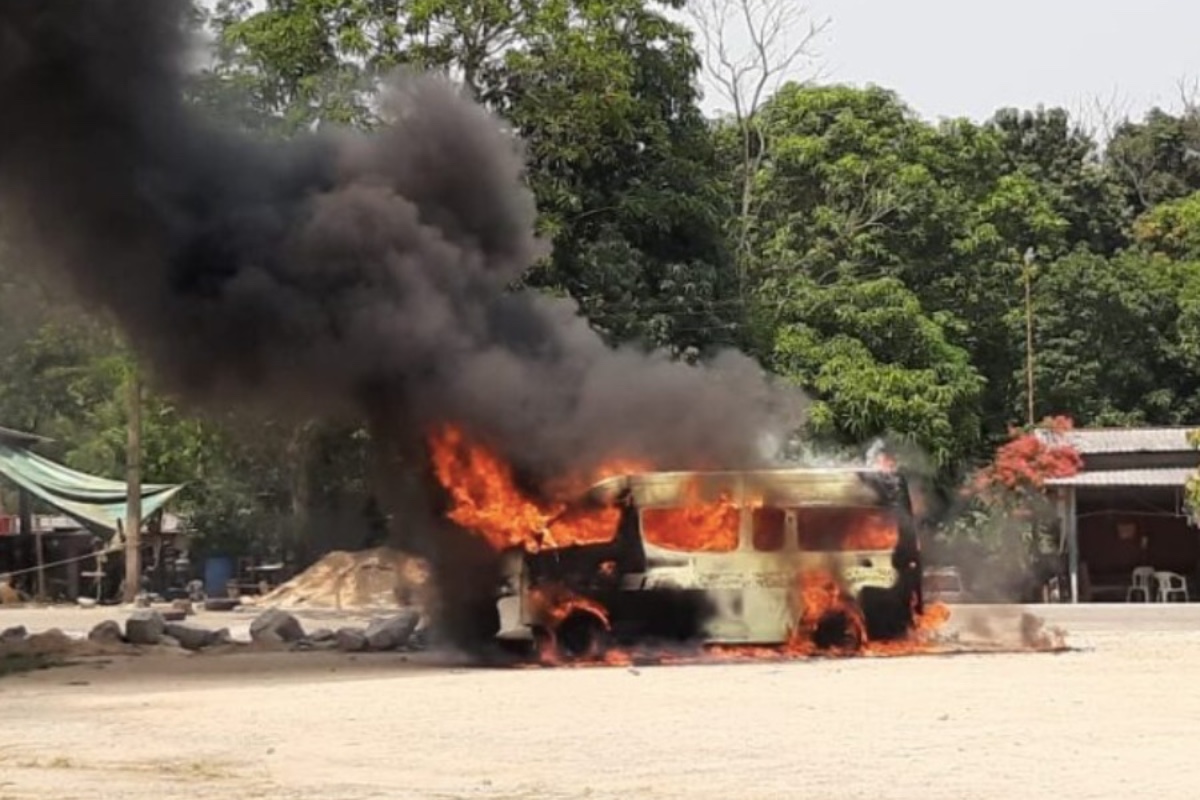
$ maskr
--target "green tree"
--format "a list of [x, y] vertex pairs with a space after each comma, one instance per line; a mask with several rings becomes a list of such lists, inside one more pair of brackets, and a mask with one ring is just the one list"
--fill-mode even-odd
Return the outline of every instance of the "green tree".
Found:
[[1147, 113], [1141, 122], [1125, 121], [1116, 127], [1106, 148], [1105, 159], [1115, 177], [1124, 188], [1128, 204], [1138, 214], [1164, 201], [1183, 197], [1200, 189], [1200, 108], [1189, 102], [1178, 116], [1156, 107]]
[[779, 309], [771, 365], [809, 391], [816, 398], [808, 419], [811, 433], [841, 442], [860, 443], [877, 436], [890, 435], [916, 443], [942, 469], [969, 455], [977, 445], [980, 428], [978, 405], [982, 382], [965, 352], [949, 343], [940, 320], [924, 314], [917, 298], [893, 277], [862, 281], [841, 281], [824, 287], [804, 281]]
[[999, 135], [1001, 167], [1005, 174], [1020, 174], [1032, 180], [1045, 190], [1055, 213], [1068, 223], [1063, 236], [1071, 248], [1085, 245], [1093, 252], [1110, 254], [1125, 245], [1128, 210], [1121, 185], [1102, 161], [1099, 147], [1093, 138], [1072, 121], [1064, 109], [1039, 107], [1032, 111], [1004, 109], [996, 113], [985, 127]]
[[1200, 260], [1200, 192], [1195, 192], [1184, 197], [1163, 202], [1141, 215], [1133, 224], [1134, 239], [1138, 247], [1172, 259], [1185, 260]]
[[[1012, 379], [1024, 353], [1013, 343], [1013, 314], [1021, 302], [1022, 255], [1031, 246], [1044, 258], [1054, 258], [1070, 250], [1072, 223], [1062, 212], [1085, 188], [1067, 189], [1052, 182], [1058, 171], [1080, 176], [1081, 188], [1091, 177], [1087, 144], [1077, 140], [1057, 141], [1054, 126], [1037, 127], [1028, 138], [1018, 135], [1022, 117], [983, 127], [960, 119], [933, 126], [917, 118], [893, 93], [878, 88], [814, 87], [785, 86], [764, 109], [762, 118], [769, 127], [774, 151], [759, 176], [762, 205], [755, 233], [761, 303], [769, 307], [773, 297], [798, 274], [816, 283], [896, 277], [916, 295], [925, 311], [942, 315], [949, 342], [966, 350], [985, 380], [981, 420], [987, 433], [1000, 437], [1010, 421], [1013, 396], [1022, 390]], [[755, 321], [757, 347], [770, 340], [770, 322]]]
[[1080, 251], [1051, 264], [1039, 276], [1033, 304], [1036, 327], [1036, 396], [1042, 412], [1072, 414], [1080, 424], [1179, 424], [1195, 412], [1195, 373], [1179, 363], [1180, 296], [1186, 279], [1196, 270], [1164, 259], [1131, 253], [1109, 259]]

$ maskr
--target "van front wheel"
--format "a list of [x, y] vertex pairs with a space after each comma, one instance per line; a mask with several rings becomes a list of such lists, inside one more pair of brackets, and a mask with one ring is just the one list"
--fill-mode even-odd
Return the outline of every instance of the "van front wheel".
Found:
[[603, 658], [609, 647], [609, 631], [603, 621], [595, 614], [584, 611], [578, 611], [571, 614], [562, 621], [554, 632], [555, 650], [558, 657], [567, 662]]

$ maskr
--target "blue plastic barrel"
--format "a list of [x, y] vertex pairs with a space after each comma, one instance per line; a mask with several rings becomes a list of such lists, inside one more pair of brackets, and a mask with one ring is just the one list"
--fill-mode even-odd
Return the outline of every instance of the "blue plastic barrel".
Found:
[[206, 557], [204, 572], [205, 593], [210, 597], [225, 597], [227, 593], [227, 584], [233, 577], [233, 558], [226, 556]]

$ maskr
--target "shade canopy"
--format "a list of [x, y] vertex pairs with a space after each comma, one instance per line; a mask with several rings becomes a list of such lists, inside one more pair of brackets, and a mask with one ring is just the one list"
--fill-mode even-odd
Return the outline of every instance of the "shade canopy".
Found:
[[[0, 440], [0, 475], [64, 513], [86, 524], [94, 525], [115, 532], [126, 516], [128, 487], [126, 483], [91, 475], [71, 469], [41, 456], [25, 448]], [[141, 487], [141, 507], [143, 518], [160, 509], [183, 488], [183, 484], [146, 484]]]

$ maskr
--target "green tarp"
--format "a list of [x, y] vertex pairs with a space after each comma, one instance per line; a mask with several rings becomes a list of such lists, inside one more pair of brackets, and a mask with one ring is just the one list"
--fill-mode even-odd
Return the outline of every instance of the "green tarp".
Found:
[[[119, 521], [123, 522], [126, 513], [127, 483], [94, 476], [68, 468], [25, 449], [0, 442], [0, 475], [66, 514], [82, 522], [88, 523], [116, 532]], [[182, 485], [162, 484], [142, 485], [141, 498], [143, 519], [160, 509], [182, 489]]]

